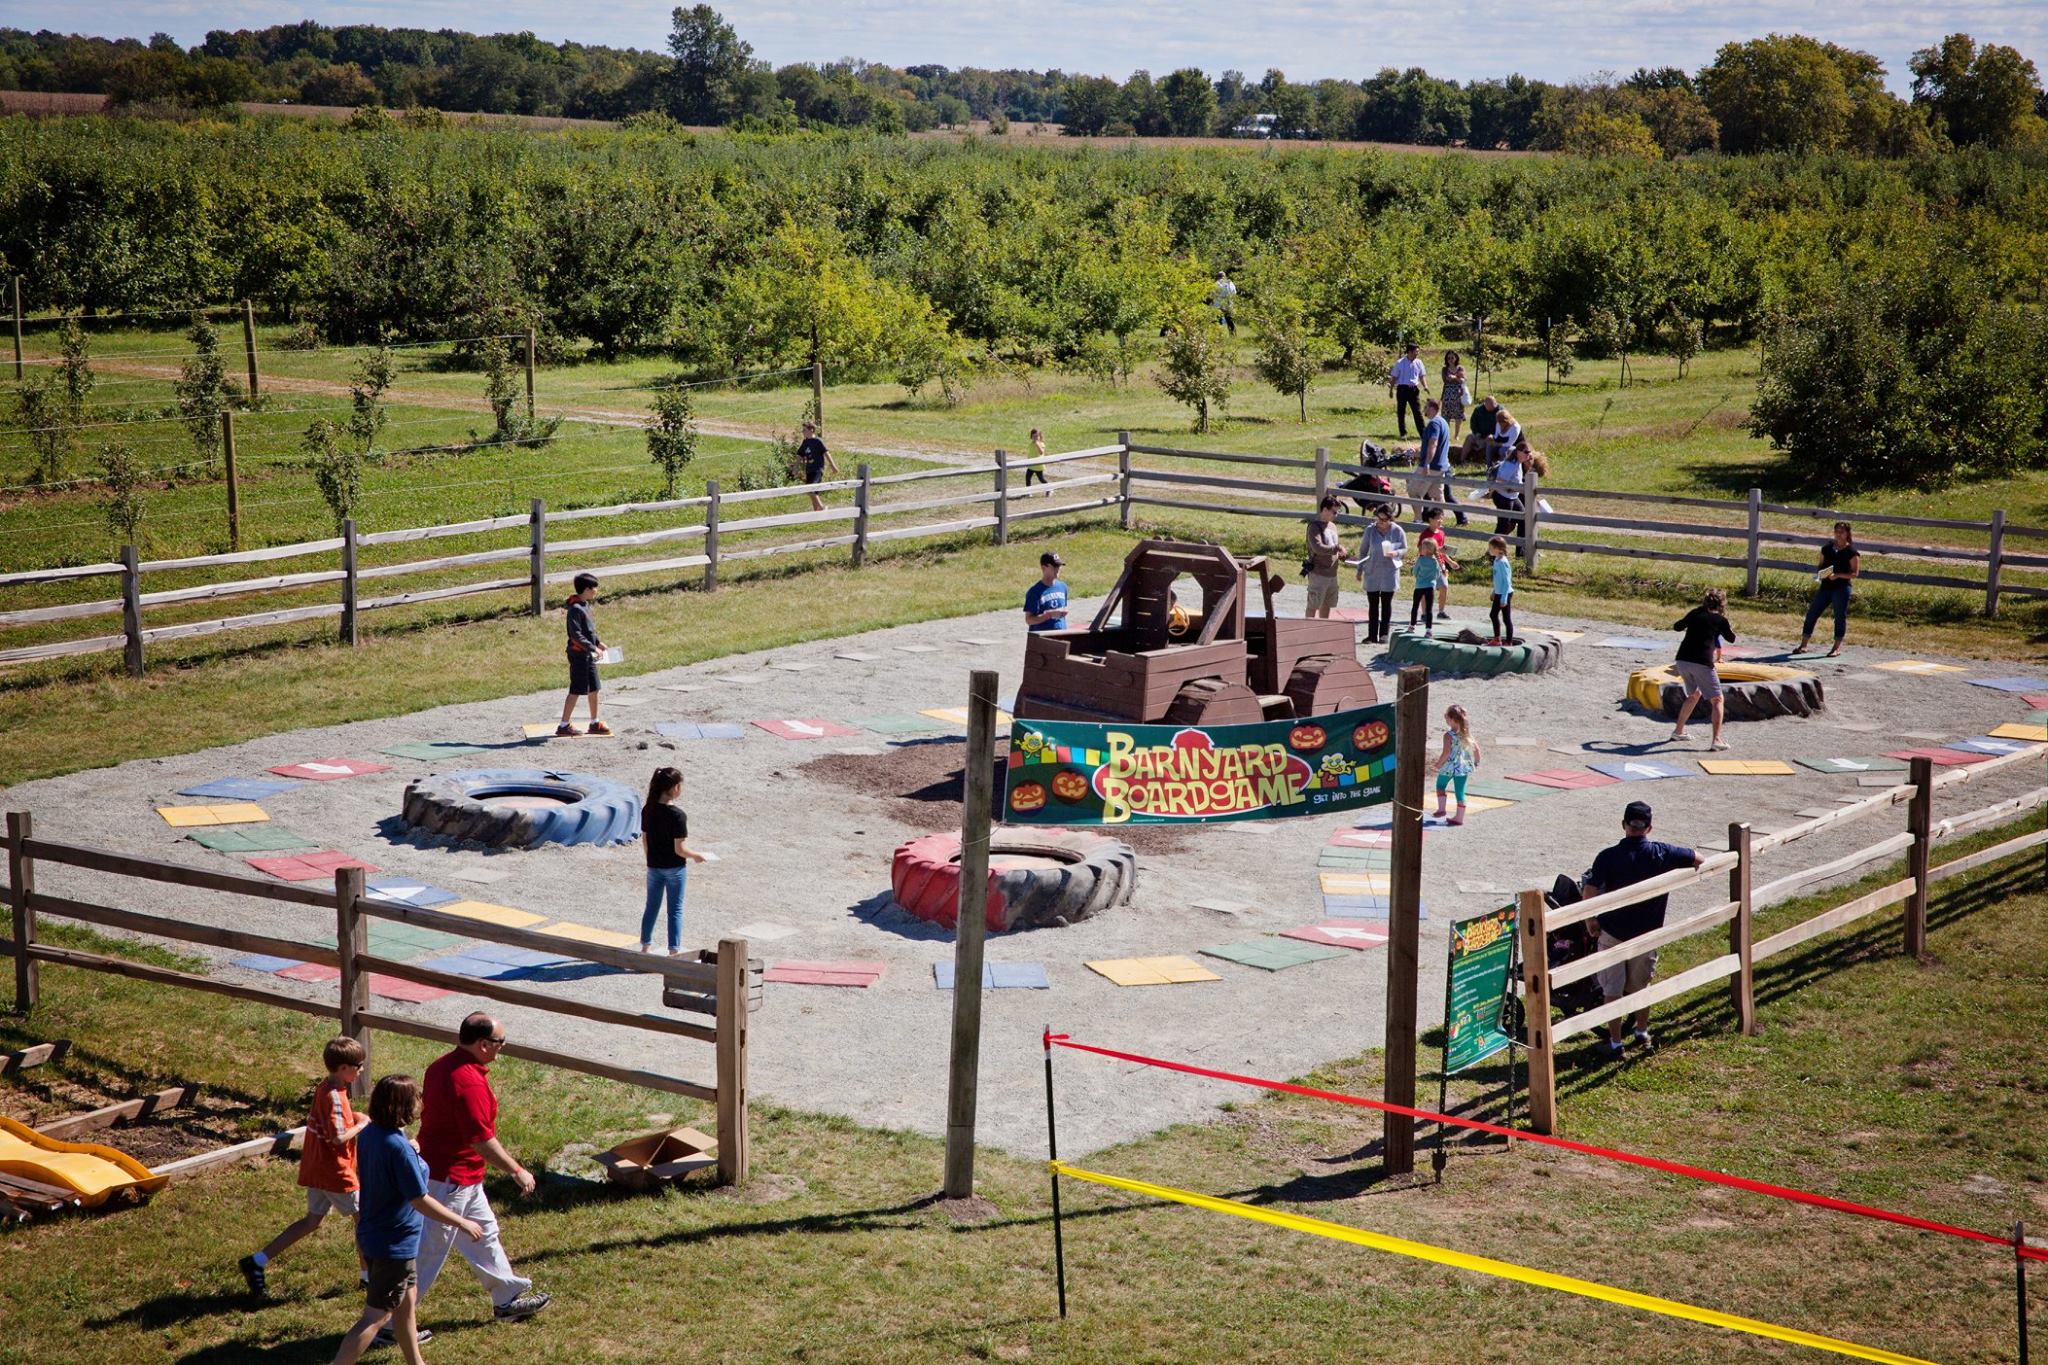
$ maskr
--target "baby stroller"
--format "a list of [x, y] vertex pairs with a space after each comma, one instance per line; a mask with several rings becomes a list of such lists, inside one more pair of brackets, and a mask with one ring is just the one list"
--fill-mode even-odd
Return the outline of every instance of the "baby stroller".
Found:
[[[1553, 970], [1597, 951], [1598, 917], [1557, 929], [1548, 934], [1547, 954], [1549, 967]], [[1553, 990], [1551, 1004], [1568, 1016], [1576, 1015], [1605, 1002], [1596, 974]], [[1559, 873], [1545, 899], [1547, 907], [1556, 908], [1579, 903], [1582, 899], [1577, 880]]]
[[1361, 515], [1372, 516], [1380, 506], [1392, 507], [1398, 516], [1398, 504], [1394, 498], [1394, 486], [1390, 477], [1380, 471], [1392, 468], [1393, 460], [1388, 452], [1369, 440], [1360, 442], [1359, 461], [1364, 471], [1341, 483], [1340, 488], [1351, 493]]

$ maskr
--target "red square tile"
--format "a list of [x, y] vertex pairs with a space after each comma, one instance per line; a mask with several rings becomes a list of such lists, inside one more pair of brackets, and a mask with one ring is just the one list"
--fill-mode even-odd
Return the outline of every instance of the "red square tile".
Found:
[[336, 780], [372, 773], [390, 771], [389, 766], [368, 761], [343, 758], [327, 758], [271, 767], [268, 771], [277, 775], [296, 779], [317, 781]]
[[1905, 760], [1917, 757], [1926, 757], [1936, 766], [1953, 766], [1988, 761], [1992, 755], [1935, 747], [1929, 747], [1887, 752], [1884, 756]]
[[860, 731], [823, 718], [777, 718], [752, 721], [755, 726], [784, 739], [797, 740], [812, 740], [830, 737], [856, 736]]
[[1366, 849], [1390, 849], [1392, 845], [1392, 834], [1389, 828], [1360, 829], [1347, 827], [1335, 830], [1327, 841], [1327, 846]]
[[1592, 788], [1616, 783], [1619, 779], [1587, 769], [1569, 769], [1562, 768], [1509, 775], [1509, 780], [1566, 790]]
[[324, 982], [336, 980], [340, 975], [338, 968], [317, 963], [301, 963], [279, 971], [274, 974], [284, 978], [305, 982]]
[[454, 993], [444, 989], [377, 973], [370, 973], [368, 980], [369, 989], [374, 993], [402, 1001], [421, 1003], [444, 997]]
[[1389, 940], [1388, 926], [1384, 921], [1362, 920], [1331, 920], [1314, 925], [1281, 931], [1280, 936], [1336, 947], [1363, 950], [1384, 946]]
[[335, 871], [344, 867], [357, 867], [369, 872], [379, 871], [376, 867], [346, 854], [331, 850], [318, 850], [295, 855], [254, 856], [245, 858], [244, 862], [255, 869], [283, 880], [298, 882], [331, 879]]
[[2048, 709], [2048, 694], [2023, 694], [2023, 700], [2031, 707], [2037, 709]]
[[779, 982], [789, 984], [809, 984], [865, 988], [872, 985], [884, 972], [886, 964], [860, 961], [793, 961], [778, 962], [764, 973], [763, 982]]

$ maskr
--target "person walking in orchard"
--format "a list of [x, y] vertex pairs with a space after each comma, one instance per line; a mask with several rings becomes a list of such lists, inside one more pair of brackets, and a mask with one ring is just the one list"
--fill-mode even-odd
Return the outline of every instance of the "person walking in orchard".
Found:
[[[1042, 431], [1034, 426], [1029, 432], [1029, 442], [1032, 448], [1034, 461], [1042, 461], [1046, 456], [1046, 448]], [[1027, 489], [1032, 483], [1046, 484], [1048, 481], [1043, 464], [1033, 463], [1026, 467], [1024, 485]]]
[[1832, 608], [1834, 628], [1833, 642], [1827, 657], [1838, 657], [1844, 641], [1853, 582], [1860, 574], [1860, 554], [1853, 542], [1852, 525], [1845, 520], [1834, 523], [1832, 540], [1821, 548], [1815, 587], [1804, 621], [1801, 638], [1793, 653], [1808, 652], [1815, 626], [1823, 612]]
[[[821, 436], [815, 423], [807, 420], [802, 426], [802, 438], [796, 453], [804, 485], [815, 485], [822, 482], [827, 469], [836, 475], [838, 471], [836, 462]], [[809, 494], [813, 512], [823, 510], [822, 498], [815, 492]]]
[[422, 1232], [418, 1255], [418, 1298], [423, 1304], [452, 1249], [459, 1251], [492, 1299], [496, 1319], [518, 1321], [546, 1308], [551, 1296], [534, 1292], [531, 1280], [515, 1274], [502, 1244], [498, 1224], [482, 1183], [488, 1166], [510, 1175], [521, 1195], [532, 1195], [536, 1180], [497, 1139], [498, 1102], [487, 1075], [506, 1043], [506, 1033], [498, 1019], [477, 1011], [460, 1022], [457, 1047], [432, 1063], [425, 1073], [418, 1149], [428, 1168], [428, 1193], [442, 1206], [479, 1226], [484, 1236], [470, 1237], [443, 1223], [434, 1223]]
[[1390, 391], [1395, 400], [1399, 434], [1404, 440], [1407, 435], [1407, 416], [1412, 410], [1418, 434], [1424, 423], [1419, 397], [1428, 390], [1426, 366], [1419, 356], [1419, 346], [1410, 342], [1404, 349], [1402, 356], [1393, 363], [1390, 376]]

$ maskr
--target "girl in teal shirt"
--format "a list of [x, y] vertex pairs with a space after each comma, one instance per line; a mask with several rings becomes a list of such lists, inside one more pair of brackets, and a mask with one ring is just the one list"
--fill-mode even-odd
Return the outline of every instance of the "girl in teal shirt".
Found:
[[1492, 589], [1490, 616], [1494, 637], [1489, 644], [1508, 644], [1513, 642], [1512, 597], [1514, 591], [1511, 564], [1505, 539], [1497, 534], [1488, 541], [1487, 556], [1491, 563]]

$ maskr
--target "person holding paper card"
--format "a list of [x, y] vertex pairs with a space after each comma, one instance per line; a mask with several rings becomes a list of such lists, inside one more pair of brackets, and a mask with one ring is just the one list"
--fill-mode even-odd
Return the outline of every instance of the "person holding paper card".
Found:
[[569, 687], [556, 733], [557, 737], [573, 737], [579, 733], [571, 722], [578, 696], [586, 697], [589, 716], [588, 734], [601, 736], [613, 733], [599, 717], [599, 659], [606, 649], [595, 630], [592, 604], [597, 596], [599, 582], [595, 575], [585, 571], [574, 578], [574, 590], [566, 604], [567, 651], [569, 671]]
[[653, 951], [653, 934], [664, 900], [668, 903], [666, 920], [668, 953], [672, 958], [680, 952], [684, 900], [689, 862], [705, 862], [705, 856], [687, 846], [688, 824], [686, 815], [676, 803], [684, 782], [679, 768], [662, 765], [653, 772], [642, 814], [643, 839], [646, 861], [646, 898], [640, 932], [640, 951]]
[[1358, 563], [1358, 574], [1369, 603], [1369, 626], [1367, 644], [1385, 643], [1391, 632], [1392, 600], [1398, 590], [1402, 560], [1406, 550], [1406, 534], [1394, 520], [1392, 505], [1383, 503], [1375, 506], [1373, 522], [1365, 531]]

